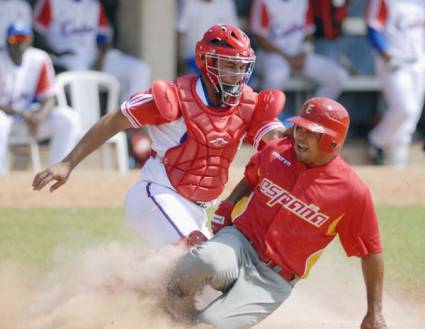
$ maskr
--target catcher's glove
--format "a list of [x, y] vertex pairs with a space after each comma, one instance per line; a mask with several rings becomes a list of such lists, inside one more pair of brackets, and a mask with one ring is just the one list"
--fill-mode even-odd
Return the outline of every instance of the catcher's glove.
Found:
[[234, 206], [235, 205], [231, 203], [226, 201], [222, 201], [215, 212], [211, 222], [211, 228], [214, 235], [218, 233], [224, 227], [232, 225], [232, 223], [231, 214]]

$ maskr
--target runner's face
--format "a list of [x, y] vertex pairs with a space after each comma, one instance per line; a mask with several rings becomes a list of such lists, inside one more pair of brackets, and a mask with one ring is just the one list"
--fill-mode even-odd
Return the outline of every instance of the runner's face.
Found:
[[321, 161], [322, 156], [319, 145], [321, 134], [319, 133], [313, 132], [297, 125], [294, 128], [295, 154], [296, 152], [297, 160], [307, 165], [314, 165]]

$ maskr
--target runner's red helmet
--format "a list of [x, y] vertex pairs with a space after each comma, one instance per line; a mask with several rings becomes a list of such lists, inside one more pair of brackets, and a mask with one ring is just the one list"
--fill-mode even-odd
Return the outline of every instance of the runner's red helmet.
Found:
[[[223, 24], [217, 24], [208, 29], [201, 40], [197, 43], [195, 53], [196, 63], [206, 82], [211, 84], [220, 96], [223, 103], [231, 106], [238, 105], [243, 87], [249, 79], [252, 73], [255, 60], [255, 54], [251, 47], [249, 38], [245, 33], [235, 26]], [[236, 67], [242, 66], [244, 69], [233, 69], [228, 66], [222, 66], [224, 61], [235, 63]]]
[[308, 99], [303, 105], [299, 116], [290, 119], [288, 120], [299, 126], [310, 131], [323, 134], [322, 135], [319, 146], [322, 152], [329, 153], [337, 153], [342, 147], [346, 138], [350, 122], [349, 115], [346, 109], [339, 103], [333, 99], [321, 97]]

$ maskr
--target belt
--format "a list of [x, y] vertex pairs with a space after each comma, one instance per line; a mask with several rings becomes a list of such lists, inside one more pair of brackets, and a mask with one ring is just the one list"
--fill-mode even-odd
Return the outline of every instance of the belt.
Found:
[[[269, 259], [265, 259], [262, 257], [257, 253], [262, 262], [266, 264], [271, 270], [278, 274], [285, 280], [289, 282], [295, 279], [295, 274], [291, 272], [289, 272], [281, 268], [280, 266], [273, 262], [273, 260]], [[247, 240], [248, 240], [255, 250], [254, 243], [249, 239], [245, 236]]]

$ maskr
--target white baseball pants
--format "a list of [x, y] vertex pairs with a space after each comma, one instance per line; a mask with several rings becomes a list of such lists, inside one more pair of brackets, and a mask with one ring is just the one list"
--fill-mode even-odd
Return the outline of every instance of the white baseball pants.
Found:
[[[61, 161], [72, 149], [75, 146], [79, 136], [79, 116], [74, 110], [67, 108], [55, 107], [43, 123], [39, 125], [36, 138], [39, 140], [50, 138], [48, 163], [51, 164]], [[4, 174], [8, 168], [7, 159], [8, 139], [10, 134], [18, 134], [22, 133], [27, 134], [27, 125], [21, 120], [15, 120], [14, 117], [8, 116], [0, 110], [0, 174]]]
[[158, 247], [170, 244], [176, 244], [186, 237], [192, 232], [197, 230], [202, 232], [207, 238], [212, 237], [206, 225], [207, 219], [206, 209], [185, 198], [172, 189], [155, 183], [139, 180], [128, 192], [125, 198], [125, 211], [128, 222], [142, 238], [148, 244], [153, 247]]
[[[306, 55], [304, 67], [301, 73], [318, 84], [315, 94], [317, 96], [327, 97], [336, 99], [339, 95], [342, 89], [344, 83], [348, 78], [348, 74], [345, 69], [331, 59], [318, 54], [311, 53]], [[257, 58], [257, 65], [256, 67], [262, 76], [262, 88], [267, 89], [271, 89], [275, 88], [285, 90], [285, 83], [290, 77], [291, 73], [291, 68], [287, 61], [281, 56], [275, 53], [259, 51]]]
[[425, 84], [425, 59], [412, 64], [406, 64], [394, 72], [390, 71], [381, 58], [377, 58], [376, 63], [377, 73], [382, 82], [384, 95], [388, 106], [388, 110], [384, 114], [382, 119], [376, 127], [369, 133], [369, 139], [371, 143], [388, 151], [389, 159], [389, 164], [398, 167], [405, 167], [408, 163], [409, 145], [421, 114], [424, 102]]
[[150, 67], [141, 60], [133, 56], [127, 55], [116, 49], [110, 49], [107, 53], [104, 64], [103, 71], [116, 77], [120, 81], [123, 92], [123, 98], [126, 99], [136, 92], [148, 89], [150, 84]]

